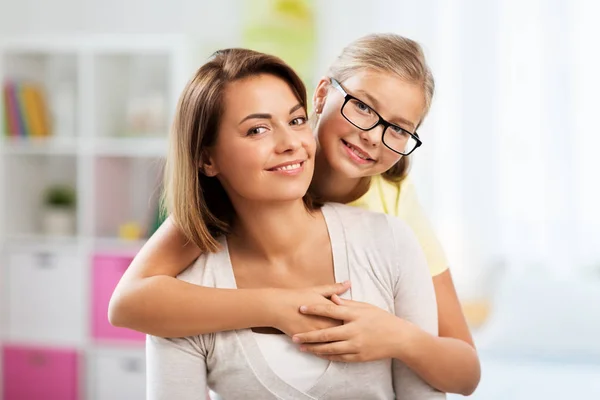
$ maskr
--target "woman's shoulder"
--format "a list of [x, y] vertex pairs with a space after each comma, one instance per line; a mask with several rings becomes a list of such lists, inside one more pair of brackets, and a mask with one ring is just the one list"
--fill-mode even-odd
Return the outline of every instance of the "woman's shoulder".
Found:
[[214, 253], [203, 253], [183, 271], [177, 276], [177, 279], [190, 283], [202, 286], [213, 287], [217, 287], [214, 272], [216, 267], [223, 255], [227, 253], [226, 248], [226, 242], [224, 238], [219, 238], [219, 242], [221, 245], [221, 249]]
[[372, 176], [368, 191], [360, 198], [350, 203], [350, 205], [374, 211], [398, 216], [400, 211], [399, 208], [401, 202], [404, 203], [403, 199], [412, 192], [414, 191], [411, 180], [407, 177], [400, 181], [390, 181], [380, 175]]
[[390, 242], [410, 238], [414, 235], [410, 227], [401, 218], [391, 215], [362, 208], [336, 203], [327, 203], [324, 207], [324, 211], [329, 214], [334, 214], [339, 222], [343, 227], [347, 238], [352, 238], [356, 237], [360, 238], [367, 237], [375, 239], [376, 242]]
[[[395, 216], [339, 204], [328, 204], [324, 211], [335, 215], [337, 226], [328, 222], [328, 226], [332, 240], [344, 241], [344, 243], [333, 243], [345, 246], [350, 264], [362, 271], [366, 268], [369, 273], [362, 275], [366, 279], [373, 276], [382, 278], [392, 289], [393, 283], [397, 281], [400, 271], [404, 268], [412, 267], [411, 263], [406, 261], [413, 259], [415, 254], [422, 252], [410, 227], [402, 220]], [[339, 230], [343, 234], [336, 234]], [[341, 229], [336, 228], [341, 225]]]
[[365, 208], [357, 207], [351, 205], [338, 203], [326, 203], [323, 207], [323, 211], [326, 215], [331, 214], [336, 215], [345, 225], [352, 224], [368, 224], [381, 223], [385, 214]]

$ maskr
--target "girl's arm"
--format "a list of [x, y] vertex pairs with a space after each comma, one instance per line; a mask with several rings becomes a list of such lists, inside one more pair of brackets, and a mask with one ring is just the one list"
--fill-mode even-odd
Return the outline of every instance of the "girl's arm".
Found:
[[[303, 347], [309, 351], [335, 361], [360, 362], [393, 357], [401, 361], [430, 385], [442, 392], [469, 395], [473, 393], [480, 381], [480, 369], [479, 360], [454, 287], [450, 272], [446, 271], [432, 279], [436, 298], [425, 296], [431, 289], [431, 278], [428, 278], [429, 290], [424, 289], [419, 293], [414, 293], [407, 288], [417, 287], [406, 279], [396, 299], [396, 317], [374, 306], [341, 300], [335, 300], [341, 306], [317, 306], [309, 305], [304, 312], [311, 315], [318, 315], [343, 320], [345, 324], [341, 327], [295, 335], [293, 339], [300, 343], [307, 343]], [[422, 312], [431, 301], [434, 310], [437, 302], [438, 323], [432, 327], [430, 319], [419, 322], [419, 318], [428, 316]], [[400, 248], [404, 248], [410, 243], [416, 243], [411, 235], [403, 235], [398, 242]], [[422, 274], [423, 269], [419, 260], [414, 260], [406, 270]], [[408, 249], [400, 254], [421, 254], [421, 249]]]
[[[112, 296], [109, 306], [109, 320], [113, 325], [133, 329], [152, 335], [168, 337], [183, 337], [265, 323], [266, 313], [259, 313], [255, 310], [264, 309], [266, 305], [261, 303], [264, 299], [262, 295], [253, 295], [247, 291], [224, 290], [197, 286], [174, 278], [198, 258], [201, 252], [193, 243], [188, 241], [169, 217], [141, 249], [119, 282]], [[247, 304], [249, 308], [242, 310], [240, 304]]]
[[113, 325], [132, 329], [156, 336], [171, 337], [181, 337], [221, 331], [254, 327], [274, 327], [288, 334], [317, 329], [334, 325], [335, 321], [305, 316], [298, 312], [299, 305], [308, 302], [330, 302], [324, 297], [347, 290], [348, 285], [338, 284], [302, 290], [262, 289], [243, 289], [237, 290], [202, 287], [178, 280], [176, 276], [189, 266], [200, 254], [199, 249], [185, 238], [169, 217], [138, 253], [118, 284], [112, 296], [109, 307], [109, 320]]
[[[402, 325], [409, 324], [428, 337], [435, 338], [438, 332], [438, 321], [435, 292], [431, 280], [427, 263], [419, 243], [407, 226], [392, 223], [395, 242], [399, 243], [397, 255], [403, 261], [400, 265], [398, 279], [394, 288], [394, 307], [397, 325], [402, 329]], [[407, 362], [402, 352], [393, 355], [394, 388], [397, 398], [424, 399], [446, 399], [444, 391], [423, 372], [432, 365], [421, 360], [427, 367], [424, 371]], [[389, 346], [389, 348], [402, 350], [406, 347], [411, 347], [409, 343], [401, 343], [402, 334], [398, 333], [393, 336], [398, 340], [397, 344]]]
[[[398, 221], [391, 221], [396, 252], [389, 258], [401, 260], [390, 275], [393, 287], [394, 313], [386, 311], [374, 305], [362, 302], [341, 299], [336, 296], [332, 298], [337, 305], [301, 307], [303, 312], [344, 320], [343, 326], [293, 336], [294, 341], [301, 344], [301, 350], [311, 352], [332, 361], [351, 362], [365, 362], [393, 358], [393, 381], [396, 398], [401, 399], [428, 400], [439, 400], [447, 398], [421, 368], [415, 368], [416, 364], [409, 364], [404, 358], [403, 350], [415, 345], [432, 346], [427, 343], [408, 343], [408, 332], [418, 332], [433, 338], [437, 335], [438, 323], [435, 293], [427, 265], [421, 249], [409, 228]], [[419, 364], [429, 368], [438, 361], [427, 359], [428, 365], [422, 359]], [[426, 349], [428, 357], [432, 349]]]
[[433, 280], [437, 302], [439, 326], [438, 338], [413, 329], [412, 338], [417, 346], [406, 348], [406, 354], [402, 354], [402, 358], [430, 383], [440, 390], [447, 392], [469, 395], [476, 389], [480, 379], [480, 368], [478, 356], [455, 289], [444, 251], [419, 201], [415, 186], [409, 178], [401, 182], [400, 198], [396, 212], [413, 230], [424, 252]]
[[455, 290], [450, 272], [448, 270], [433, 278], [438, 310], [439, 337], [426, 332], [414, 325], [406, 323], [403, 336], [406, 340], [403, 345], [398, 347], [397, 357], [438, 390], [449, 393], [457, 393], [467, 396], [473, 393], [479, 384], [481, 373], [479, 359], [467, 324], [465, 319]]
[[[444, 272], [449, 276], [434, 278], [439, 314], [439, 325], [440, 333], [446, 333], [446, 337], [438, 337], [433, 330], [426, 330], [411, 317], [405, 318], [411, 311], [406, 300], [398, 301], [398, 318], [372, 305], [333, 298], [337, 306], [330, 305], [320, 306], [309, 305], [302, 311], [307, 314], [327, 317], [345, 321], [343, 326], [295, 335], [294, 340], [298, 343], [305, 343], [302, 347], [308, 351], [333, 361], [350, 362], [361, 362], [389, 358], [399, 359], [431, 386], [442, 392], [463, 394], [467, 396], [473, 393], [479, 383], [480, 375], [479, 359], [463, 316], [448, 272]], [[404, 304], [404, 313], [399, 305]], [[454, 303], [451, 297], [454, 292]]]

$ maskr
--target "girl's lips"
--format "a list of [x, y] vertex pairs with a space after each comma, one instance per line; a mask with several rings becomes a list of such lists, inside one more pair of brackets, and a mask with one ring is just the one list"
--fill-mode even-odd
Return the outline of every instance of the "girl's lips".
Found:
[[349, 143], [342, 139], [343, 146], [350, 158], [357, 163], [362, 165], [371, 163], [376, 162], [368, 154], [361, 149]]

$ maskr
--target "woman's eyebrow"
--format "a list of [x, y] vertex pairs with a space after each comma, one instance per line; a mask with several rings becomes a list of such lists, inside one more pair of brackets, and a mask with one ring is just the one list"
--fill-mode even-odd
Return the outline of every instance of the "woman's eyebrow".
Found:
[[244, 118], [238, 123], [241, 124], [247, 120], [252, 119], [272, 119], [272, 115], [267, 113], [253, 113], [255, 114], [250, 114]]
[[299, 109], [303, 107], [304, 106], [300, 103], [298, 103], [298, 104], [291, 108], [289, 112], [289, 114], [291, 114], [298, 110]]
[[[271, 119], [273, 118], [272, 114], [266, 113], [252, 113], [254, 114], [250, 114], [244, 118], [238, 123], [241, 124], [247, 120], [252, 119]], [[290, 109], [289, 114], [291, 114], [304, 106], [300, 103], [297, 104]]]

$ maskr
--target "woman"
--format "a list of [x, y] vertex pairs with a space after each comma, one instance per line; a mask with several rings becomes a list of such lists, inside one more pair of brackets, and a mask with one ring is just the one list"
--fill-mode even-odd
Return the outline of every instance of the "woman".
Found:
[[[230, 49], [219, 52], [197, 72], [182, 94], [171, 134], [166, 174], [166, 191], [169, 208], [175, 221], [186, 231], [193, 232], [193, 242], [208, 251], [178, 277], [188, 283], [218, 288], [299, 287], [328, 284], [352, 277], [354, 283], [348, 300], [335, 299], [339, 303], [348, 302], [374, 311], [373, 321], [382, 331], [370, 333], [371, 340], [383, 341], [388, 352], [378, 361], [350, 364], [326, 360], [304, 354], [283, 335], [255, 333], [248, 329], [172, 339], [149, 336], [147, 344], [148, 394], [151, 399], [189, 399], [202, 397], [208, 385], [224, 399], [338, 399], [342, 398], [381, 399], [403, 398], [418, 399], [442, 399], [446, 396], [432, 388], [398, 360], [392, 361], [401, 336], [400, 317], [434, 335], [437, 330], [437, 314], [434, 290], [423, 253], [409, 228], [397, 218], [337, 204], [318, 207], [306, 193], [313, 176], [316, 143], [307, 122], [305, 89], [299, 77], [278, 58], [247, 50]], [[407, 139], [398, 136], [395, 143], [402, 148]]]
[[[327, 76], [320, 81], [313, 99], [317, 121], [315, 128], [319, 143], [313, 189], [323, 200], [341, 202], [395, 215], [405, 219], [414, 230], [425, 252], [436, 292], [440, 337], [429, 334], [410, 324], [404, 324], [404, 345], [399, 356], [402, 361], [438, 390], [468, 395], [474, 391], [479, 381], [480, 371], [478, 358], [454, 288], [444, 255], [419, 207], [411, 184], [405, 179], [409, 158], [391, 148], [386, 140], [392, 127], [387, 128], [383, 135], [381, 122], [368, 130], [370, 124], [358, 126], [348, 112], [348, 105], [354, 105], [371, 115], [369, 121], [379, 122], [379, 115], [396, 124], [393, 129], [399, 132], [408, 131], [415, 146], [419, 143], [412, 137], [428, 111], [433, 93], [433, 81], [418, 43], [396, 35], [369, 35], [350, 44], [334, 62]], [[351, 316], [353, 320], [346, 320], [345, 325], [357, 328], [340, 342], [350, 345], [361, 338], [361, 327], [368, 328], [366, 312], [349, 303], [333, 308], [326, 297], [344, 292], [348, 287], [341, 284], [291, 290], [268, 289], [224, 290], [188, 285], [174, 278], [204, 251], [187, 238], [194, 238], [194, 232], [182, 231], [170, 217], [152, 237], [137, 256], [119, 284], [111, 301], [110, 318], [113, 324], [161, 336], [181, 336], [260, 326], [274, 327], [299, 340], [311, 342], [305, 349], [324, 357], [339, 357], [346, 361], [363, 361], [379, 350], [359, 354], [345, 353], [327, 340], [327, 328], [338, 324], [337, 319]], [[297, 313], [301, 305], [308, 305], [308, 312], [324, 312], [317, 306], [322, 304], [335, 320]]]

